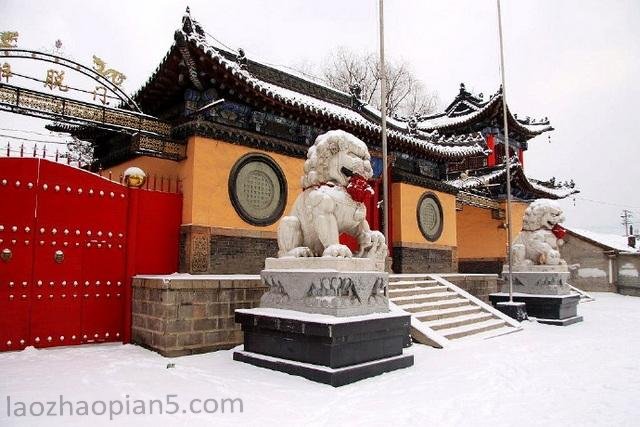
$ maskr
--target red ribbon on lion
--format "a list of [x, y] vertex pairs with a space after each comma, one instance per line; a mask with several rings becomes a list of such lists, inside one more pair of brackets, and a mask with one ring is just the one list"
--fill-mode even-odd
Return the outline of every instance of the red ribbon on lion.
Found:
[[359, 175], [355, 174], [350, 177], [349, 182], [346, 188], [347, 193], [349, 194], [354, 201], [363, 203], [369, 200], [375, 193], [372, 187], [368, 183], [366, 179]]
[[563, 239], [566, 234], [566, 229], [558, 224], [556, 224], [551, 230], [554, 235], [555, 235], [557, 239]]

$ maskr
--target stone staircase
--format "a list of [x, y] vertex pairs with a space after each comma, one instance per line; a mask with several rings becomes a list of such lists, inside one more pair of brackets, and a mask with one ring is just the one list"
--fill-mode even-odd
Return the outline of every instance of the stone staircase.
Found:
[[441, 277], [437, 275], [415, 274], [391, 274], [389, 280], [389, 300], [399, 309], [412, 314], [412, 336], [419, 342], [439, 347], [443, 347], [450, 341], [484, 333], [498, 335], [520, 329], [516, 322]]

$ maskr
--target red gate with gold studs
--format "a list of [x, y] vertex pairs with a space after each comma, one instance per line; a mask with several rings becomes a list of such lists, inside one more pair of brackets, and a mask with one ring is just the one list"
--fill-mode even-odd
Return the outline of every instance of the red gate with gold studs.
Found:
[[[169, 273], [177, 271], [179, 229], [181, 217], [182, 195], [129, 188], [89, 172], [41, 159], [1, 158], [0, 166], [0, 351], [19, 350], [27, 346], [44, 347], [96, 342], [129, 341], [130, 330], [131, 276], [137, 273]], [[143, 221], [139, 216], [145, 212], [148, 216]], [[156, 251], [161, 254], [155, 258], [152, 254]], [[132, 245], [136, 250], [127, 250]]]

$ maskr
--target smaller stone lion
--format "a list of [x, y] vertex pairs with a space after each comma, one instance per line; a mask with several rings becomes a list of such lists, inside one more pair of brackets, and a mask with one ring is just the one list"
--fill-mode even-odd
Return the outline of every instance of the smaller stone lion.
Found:
[[535, 200], [524, 212], [522, 230], [513, 243], [512, 254], [512, 259], [514, 266], [548, 265], [566, 265], [560, 254], [559, 249], [564, 243], [563, 237], [566, 231], [559, 224], [565, 220], [562, 210], [555, 201], [544, 199]]
[[353, 257], [352, 251], [348, 247], [339, 243], [339, 234], [345, 233], [355, 236], [361, 248], [355, 257], [368, 257], [377, 261], [384, 260], [387, 254], [387, 247], [384, 235], [378, 231], [372, 231], [366, 219], [366, 208], [362, 200], [357, 200], [374, 193], [366, 182], [373, 174], [369, 153], [365, 143], [349, 133], [339, 130], [334, 130], [318, 136], [313, 146], [309, 148], [302, 178], [303, 192], [299, 195], [289, 216], [282, 217], [278, 230], [279, 257]]

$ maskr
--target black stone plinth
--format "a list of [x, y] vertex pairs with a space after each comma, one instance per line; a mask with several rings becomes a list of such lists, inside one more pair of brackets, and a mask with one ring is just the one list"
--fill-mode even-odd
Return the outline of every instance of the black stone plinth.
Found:
[[504, 314], [510, 317], [519, 322], [529, 319], [528, 318], [525, 302], [511, 302], [513, 303], [507, 301], [503, 302], [498, 302], [494, 307]]
[[241, 324], [244, 335], [244, 349], [234, 353], [234, 359], [260, 366], [304, 377], [311, 380], [337, 386], [346, 384], [393, 370], [413, 365], [413, 355], [403, 356], [401, 352], [409, 334], [410, 316], [403, 313], [395, 314], [355, 316], [347, 318], [339, 318], [323, 315], [308, 315], [287, 310], [267, 309], [235, 310], [236, 322]]
[[284, 359], [271, 357], [244, 351], [235, 351], [232, 358], [237, 361], [241, 361], [252, 365], [303, 377], [312, 381], [330, 385], [334, 387], [338, 387], [395, 370], [412, 366], [414, 363], [413, 355], [401, 355], [336, 369], [326, 367], [317, 365], [305, 364]]
[[[524, 302], [526, 306], [526, 312], [530, 318], [535, 318], [539, 323], [543, 323], [561, 326], [566, 326], [583, 320], [582, 317], [577, 315], [577, 306], [580, 299], [580, 295], [541, 295], [513, 293], [513, 301], [518, 302]], [[497, 293], [488, 295], [494, 307], [498, 308], [498, 302], [505, 302], [509, 300], [509, 295], [506, 293]]]

